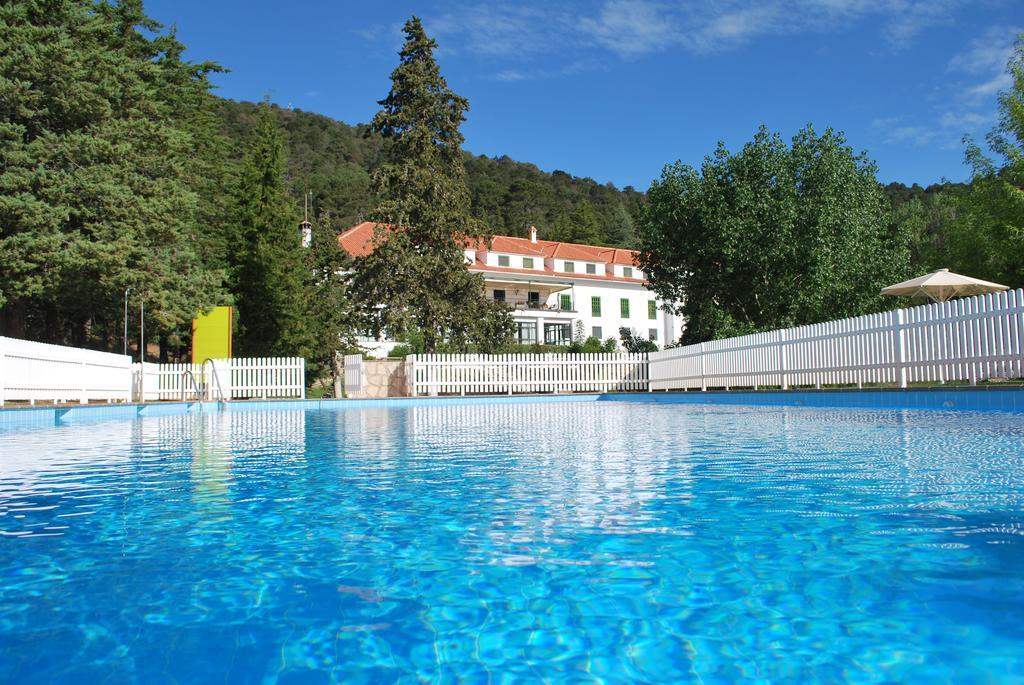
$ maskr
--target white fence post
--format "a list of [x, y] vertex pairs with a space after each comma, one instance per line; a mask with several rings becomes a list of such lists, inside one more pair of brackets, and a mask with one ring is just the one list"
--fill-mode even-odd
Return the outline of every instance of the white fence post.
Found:
[[2, 407], [6, 400], [6, 384], [5, 379], [7, 378], [6, 359], [5, 351], [6, 349], [6, 339], [0, 336], [0, 407]]
[[701, 391], [707, 391], [706, 372], [706, 368], [705, 349], [706, 351], [705, 343], [700, 343], [699, 346], [700, 381], [700, 387]]
[[785, 390], [789, 389], [788, 368], [788, 353], [787, 344], [788, 338], [786, 330], [780, 330], [777, 335], [779, 350], [779, 361], [780, 389]]
[[906, 332], [904, 328], [904, 310], [896, 310], [895, 315], [895, 322], [893, 332], [894, 339], [893, 341], [895, 352], [894, 357], [894, 361], [896, 365], [896, 378], [898, 387], [903, 388], [908, 388], [907, 377]]

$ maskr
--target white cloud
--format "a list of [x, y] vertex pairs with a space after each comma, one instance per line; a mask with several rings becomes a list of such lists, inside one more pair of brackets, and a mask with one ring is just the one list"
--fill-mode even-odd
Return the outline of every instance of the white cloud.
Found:
[[871, 125], [880, 136], [883, 142], [889, 144], [912, 144], [918, 146], [925, 146], [932, 142], [940, 132], [936, 128], [920, 125], [912, 125], [905, 123], [901, 117], [887, 117], [873, 120]]
[[1024, 30], [1024, 28], [1013, 26], [1002, 27], [996, 26], [988, 29], [980, 36], [970, 41], [966, 49], [953, 57], [950, 61], [948, 67], [950, 71], [962, 72], [973, 74], [990, 74], [994, 72], [1003, 73], [1013, 53], [1015, 37]]
[[643, 0], [607, 0], [596, 17], [583, 17], [578, 24], [578, 28], [582, 33], [610, 50], [625, 56], [660, 50], [679, 42], [679, 29], [674, 18], [665, 6]]
[[1013, 53], [1014, 40], [1021, 31], [1020, 27], [1005, 26], [989, 28], [968, 42], [964, 49], [949, 60], [947, 72], [953, 75], [940, 89], [942, 104], [934, 111], [932, 123], [919, 125], [906, 122], [900, 117], [877, 118], [871, 125], [884, 142], [915, 145], [938, 145], [944, 148], [957, 148], [963, 135], [976, 135], [992, 127], [996, 122], [995, 96], [1012, 85], [1012, 80], [1005, 68]]
[[981, 99], [991, 97], [1011, 86], [1013, 81], [1009, 74], [1003, 73], [981, 83], [968, 87], [965, 92], [968, 97], [974, 99]]
[[460, 5], [426, 20], [428, 30], [444, 38], [443, 44], [483, 57], [528, 60], [569, 50], [606, 49], [624, 58], [678, 48], [699, 54], [733, 48], [761, 36], [847, 30], [855, 22], [871, 19], [878, 23], [883, 41], [892, 48], [905, 48], [920, 32], [933, 25], [950, 22], [966, 0], [718, 0], [714, 2], [689, 3], [667, 0], [605, 0], [591, 12], [575, 12], [543, 3], [505, 4], [487, 0], [470, 5]]
[[997, 119], [995, 115], [969, 111], [961, 111], [957, 112], [947, 111], [940, 117], [939, 122], [943, 128], [965, 131], [973, 131], [989, 127], [994, 124]]
[[893, 2], [887, 3], [890, 16], [882, 31], [883, 36], [892, 49], [906, 49], [920, 33], [932, 26], [951, 23], [956, 9], [965, 3], [960, 0], [921, 0], [916, 2]]
[[425, 19], [427, 31], [435, 36], [456, 39], [458, 43], [456, 50], [463, 49], [479, 56], [502, 56], [519, 57], [550, 52], [558, 46], [553, 43], [559, 34], [572, 32], [572, 17], [562, 12], [541, 6], [480, 4]]
[[1016, 26], [995, 26], [989, 28], [980, 35], [969, 42], [964, 50], [954, 56], [950, 61], [947, 69], [950, 73], [963, 75], [955, 84], [956, 95], [961, 107], [970, 107], [990, 103], [994, 96], [1012, 85], [1012, 78], [1006, 70], [1007, 64], [1013, 54], [1015, 39], [1024, 29]]
[[494, 75], [495, 80], [511, 82], [524, 80], [530, 77], [520, 71], [516, 70], [504, 70]]

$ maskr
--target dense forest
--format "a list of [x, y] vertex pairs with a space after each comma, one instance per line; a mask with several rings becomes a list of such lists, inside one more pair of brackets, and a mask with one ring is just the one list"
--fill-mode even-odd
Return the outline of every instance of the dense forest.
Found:
[[[542, 238], [576, 240], [592, 235], [593, 242], [631, 248], [637, 246], [634, 224], [647, 195], [628, 185], [623, 189], [558, 170], [548, 173], [529, 163], [512, 160], [506, 156], [492, 158], [463, 153], [473, 212], [493, 234], [525, 236], [528, 226], [537, 225]], [[311, 191], [314, 202], [314, 215], [326, 210], [339, 230], [365, 218], [374, 205], [370, 176], [385, 158], [388, 144], [380, 135], [371, 133], [367, 125], [349, 125], [320, 114], [273, 106], [283, 133], [286, 155], [285, 177], [294, 198]], [[964, 183], [942, 182], [925, 187], [894, 182], [882, 187], [891, 209], [898, 214], [907, 212], [907, 206], [927, 216], [919, 228], [915, 250], [920, 258], [942, 249], [942, 206], [970, 186]], [[258, 103], [217, 99], [216, 111], [224, 134], [238, 151], [246, 148], [258, 118]], [[593, 215], [596, 231], [588, 231], [587, 214]]]
[[[504, 157], [492, 158], [463, 153], [471, 201], [471, 212], [492, 234], [525, 236], [530, 224], [538, 227], [541, 238], [557, 240], [586, 238], [601, 245], [632, 246], [635, 242], [634, 221], [645, 195], [628, 186], [620, 190], [610, 183], [602, 185], [592, 179], [573, 176], [563, 171], [545, 172], [533, 165]], [[274, 106], [284, 137], [287, 162], [285, 175], [293, 196], [301, 197], [304, 192], [312, 192], [316, 211], [327, 210], [340, 229], [364, 219], [375, 206], [370, 177], [386, 157], [388, 142], [365, 125], [351, 126], [316, 113]], [[218, 100], [217, 110], [224, 134], [233, 141], [238, 150], [244, 149], [258, 118], [258, 103]]]

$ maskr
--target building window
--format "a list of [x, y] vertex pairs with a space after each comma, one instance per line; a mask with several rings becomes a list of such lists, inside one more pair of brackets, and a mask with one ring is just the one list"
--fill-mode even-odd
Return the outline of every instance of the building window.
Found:
[[652, 320], [657, 320], [657, 308], [656, 301], [650, 300], [648, 303], [648, 318]]
[[589, 263], [587, 264], [586, 265], [586, 273], [589, 274], [596, 274], [596, 265], [594, 264]]
[[603, 338], [602, 332], [602, 327], [598, 326], [594, 326], [596, 327], [592, 327], [591, 336], [600, 340], [604, 339]]
[[560, 309], [567, 311], [572, 310], [572, 300], [571, 295], [567, 294], [560, 294]]
[[626, 278], [632, 278], [633, 276], [633, 271], [632, 267], [623, 267], [623, 277]]
[[528, 269], [534, 269], [534, 259], [531, 257], [523, 257], [523, 268]]
[[591, 296], [591, 306], [592, 316], [598, 317], [601, 316], [601, 298], [597, 296]]
[[652, 328], [648, 330], [649, 336], [648, 336], [651, 341], [657, 341], [658, 337], [658, 332], [656, 328]]
[[626, 298], [620, 298], [620, 310], [621, 318], [627, 319], [630, 315], [630, 309], [629, 300]]
[[571, 324], [567, 323], [547, 323], [544, 327], [544, 343], [554, 345], [568, 345], [571, 341]]
[[574, 273], [575, 267], [574, 262], [568, 261], [564, 261], [564, 272], [569, 273]]
[[504, 302], [506, 298], [506, 291], [503, 289], [495, 289], [493, 292], [493, 299], [498, 302]]
[[510, 260], [509, 256], [505, 255], [498, 255], [498, 266], [503, 267], [510, 267]]
[[537, 322], [517, 322], [517, 340], [520, 345], [532, 345], [537, 343]]
[[535, 291], [529, 291], [527, 298], [527, 307], [530, 309], [538, 309], [540, 306], [540, 299], [539, 292]]

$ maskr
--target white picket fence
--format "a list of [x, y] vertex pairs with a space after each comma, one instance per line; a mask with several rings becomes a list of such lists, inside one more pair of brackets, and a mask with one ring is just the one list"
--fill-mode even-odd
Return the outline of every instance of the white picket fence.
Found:
[[86, 403], [90, 401], [130, 401], [132, 390], [130, 367], [132, 362], [128, 356], [4, 337], [0, 337], [0, 405], [7, 401], [27, 401], [32, 404], [38, 401]]
[[635, 390], [648, 390], [647, 356], [642, 354], [578, 353], [574, 354], [508, 354], [504, 355], [452, 354], [410, 355], [407, 359], [411, 395], [484, 394], [600, 392]]
[[223, 361], [229, 361], [231, 395], [232, 399], [249, 398], [305, 398], [305, 359], [300, 357], [274, 358], [236, 358]]
[[128, 356], [4, 337], [0, 337], [0, 404], [9, 401], [77, 402], [102, 401], [115, 402], [196, 399], [197, 385], [204, 399], [305, 398], [305, 360], [300, 357], [276, 358], [241, 358], [214, 360], [204, 365], [182, 364], [133, 363]]
[[146, 363], [133, 365], [135, 397], [146, 401], [196, 399], [198, 390], [204, 399], [305, 398], [305, 360], [300, 357], [283, 358], [239, 358], [212, 360], [204, 366], [185, 363], [165, 364]]
[[650, 353], [650, 386], [651, 390], [724, 388], [777, 386], [783, 389], [796, 386], [888, 384], [906, 388], [910, 383], [964, 381], [974, 384], [981, 380], [1024, 377], [1024, 290], [972, 297], [829, 322], [714, 341]]

